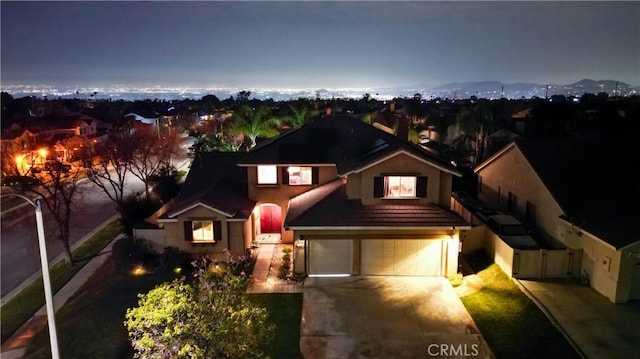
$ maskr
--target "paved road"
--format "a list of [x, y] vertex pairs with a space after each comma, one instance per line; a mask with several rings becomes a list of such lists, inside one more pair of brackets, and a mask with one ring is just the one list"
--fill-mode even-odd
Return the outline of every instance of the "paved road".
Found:
[[[0, 248], [1, 252], [0, 275], [1, 296], [4, 296], [32, 275], [41, 270], [35, 218], [35, 212], [32, 206], [24, 206], [7, 214], [3, 215], [0, 221]], [[82, 180], [79, 184], [72, 211], [74, 215], [71, 222], [71, 233], [70, 240], [72, 245], [91, 232], [98, 226], [116, 214], [115, 206], [103, 191], [88, 180]], [[53, 231], [55, 227], [48, 210], [43, 203], [43, 214], [48, 256], [51, 261], [63, 252], [63, 244], [55, 238]], [[142, 182], [133, 176], [129, 176], [126, 186], [128, 193], [145, 190]]]
[[[6, 214], [0, 218], [0, 280], [1, 298], [36, 273], [41, 271], [40, 260], [34, 210], [32, 206], [25, 206]], [[102, 190], [87, 180], [82, 180], [77, 191], [73, 208], [74, 216], [71, 221], [70, 240], [72, 245], [93, 231], [101, 224], [116, 214], [115, 205]], [[44, 203], [43, 210], [45, 233], [47, 240], [47, 253], [50, 260], [54, 259], [64, 251], [62, 243], [56, 239], [52, 232], [55, 226]], [[145, 190], [143, 183], [132, 174], [128, 174], [125, 186], [125, 195]], [[189, 160], [186, 155], [186, 144], [183, 155], [173, 159], [173, 164], [180, 170], [188, 170]]]

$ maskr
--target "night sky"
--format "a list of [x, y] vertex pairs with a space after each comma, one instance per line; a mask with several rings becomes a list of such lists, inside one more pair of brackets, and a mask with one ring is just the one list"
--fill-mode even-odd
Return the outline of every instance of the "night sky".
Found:
[[135, 86], [157, 86], [299, 88], [378, 87], [424, 84], [434, 86], [451, 82], [493, 80], [505, 82], [570, 83], [586, 78], [619, 80], [634, 85], [640, 84], [640, 2], [522, 2], [518, 1], [486, 2], [381, 1], [371, 2], [267, 2], [168, 1], [158, 2], [109, 1], [35, 2], [2, 0], [1, 7], [1, 85], [106, 86], [117, 84]]

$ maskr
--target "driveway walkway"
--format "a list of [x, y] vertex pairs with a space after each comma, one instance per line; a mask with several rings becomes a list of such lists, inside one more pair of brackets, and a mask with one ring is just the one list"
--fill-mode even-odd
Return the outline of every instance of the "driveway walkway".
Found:
[[303, 308], [300, 346], [304, 359], [359, 358], [430, 358], [441, 357], [454, 358], [459, 357], [494, 358], [493, 354], [477, 329], [475, 324], [446, 278], [432, 277], [374, 277], [358, 276], [341, 278], [307, 278], [304, 285]]
[[261, 244], [257, 249], [257, 259], [252, 273], [253, 279], [253, 285], [247, 291], [247, 293], [302, 293], [302, 284], [290, 281], [283, 280], [278, 278], [278, 269], [282, 262], [283, 248], [292, 248], [292, 245], [282, 244]]
[[640, 302], [636, 301], [623, 304], [615, 304], [591, 288], [570, 280], [555, 280], [543, 281], [519, 280], [520, 284], [527, 290], [541, 309], [560, 327], [586, 358], [623, 358], [638, 357], [640, 350]]

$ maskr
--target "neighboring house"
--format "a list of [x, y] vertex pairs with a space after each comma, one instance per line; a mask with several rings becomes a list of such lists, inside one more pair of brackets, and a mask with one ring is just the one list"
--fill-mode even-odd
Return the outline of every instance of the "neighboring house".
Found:
[[573, 249], [582, 250], [582, 272], [589, 280], [591, 286], [610, 300], [617, 303], [640, 299], [640, 211], [640, 181], [628, 170], [637, 162], [640, 152], [637, 144], [625, 144], [619, 141], [567, 140], [537, 140], [518, 138], [474, 168], [479, 178], [478, 199], [495, 207], [515, 215], [544, 235], [552, 238]]
[[30, 117], [19, 123], [15, 123], [2, 133], [2, 147], [3, 155], [8, 155], [12, 157], [20, 174], [26, 174], [32, 167], [42, 168], [48, 160], [56, 160], [64, 162], [70, 161], [73, 153], [73, 149], [67, 149], [64, 145], [64, 139], [75, 136], [82, 136], [92, 139], [97, 139], [100, 121], [86, 115], [74, 113], [59, 115], [50, 115], [44, 118]]
[[255, 242], [295, 243], [294, 259], [296, 271], [319, 276], [354, 275], [423, 275], [442, 276], [455, 274], [458, 270], [459, 237], [470, 225], [450, 209], [453, 176], [463, 175], [446, 162], [417, 146], [371, 126], [351, 116], [337, 115], [323, 117], [259, 144], [248, 153], [200, 153], [195, 157], [182, 192], [156, 219], [166, 229], [165, 245], [193, 253], [210, 253], [222, 258], [225, 247], [237, 254], [243, 253]]

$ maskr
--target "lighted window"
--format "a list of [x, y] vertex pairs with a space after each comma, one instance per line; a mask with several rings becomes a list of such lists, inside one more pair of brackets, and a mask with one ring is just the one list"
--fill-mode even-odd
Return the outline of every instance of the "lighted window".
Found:
[[215, 242], [214, 233], [214, 228], [213, 221], [192, 221], [192, 240], [195, 242]]
[[289, 182], [288, 180], [289, 185], [312, 185], [312, 167], [300, 167], [292, 166], [288, 168]]
[[384, 179], [384, 198], [390, 198], [416, 197], [416, 176], [386, 176]]
[[273, 165], [266, 166], [258, 166], [258, 184], [277, 184], [277, 167]]

